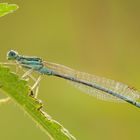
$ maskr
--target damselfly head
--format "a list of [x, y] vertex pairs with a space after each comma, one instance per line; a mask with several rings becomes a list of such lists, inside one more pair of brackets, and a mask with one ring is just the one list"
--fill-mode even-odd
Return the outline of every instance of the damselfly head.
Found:
[[18, 53], [16, 51], [12, 50], [10, 50], [7, 54], [7, 59], [10, 60], [16, 60], [17, 56], [18, 58]]

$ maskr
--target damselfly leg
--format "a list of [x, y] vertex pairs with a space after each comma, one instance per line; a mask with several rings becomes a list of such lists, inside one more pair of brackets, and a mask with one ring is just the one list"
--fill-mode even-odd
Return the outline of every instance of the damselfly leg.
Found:
[[0, 99], [0, 104], [3, 104], [9, 102], [11, 98], [9, 97], [5, 97], [7, 98]]
[[39, 85], [39, 84], [41, 80], [41, 74], [37, 79], [33, 86], [31, 88], [32, 91], [36, 90], [35, 91], [34, 96], [36, 99], [38, 95]]
[[31, 96], [35, 96], [33, 97], [37, 98], [39, 88], [39, 84], [41, 79], [41, 74], [37, 79], [30, 74], [35, 71], [32, 69], [31, 69], [27, 71], [22, 70], [25, 72], [22, 77], [22, 78], [29, 77], [35, 82], [31, 88]]

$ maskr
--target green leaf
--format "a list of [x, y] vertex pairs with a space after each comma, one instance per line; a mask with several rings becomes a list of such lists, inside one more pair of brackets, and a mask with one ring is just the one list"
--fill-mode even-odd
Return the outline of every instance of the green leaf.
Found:
[[0, 17], [1, 17], [8, 14], [13, 12], [14, 11], [18, 9], [18, 5], [14, 4], [2, 3], [0, 3]]
[[44, 111], [43, 110], [42, 106], [43, 106], [42, 102], [38, 99], [35, 98], [30, 95], [31, 91], [29, 87], [28, 82], [20, 78], [16, 74], [11, 72], [8, 67], [5, 67], [0, 65], [0, 86], [2, 90], [18, 104], [30, 117], [31, 115], [32, 120], [34, 120], [50, 137], [55, 140], [76, 140], [61, 124], [54, 120]]

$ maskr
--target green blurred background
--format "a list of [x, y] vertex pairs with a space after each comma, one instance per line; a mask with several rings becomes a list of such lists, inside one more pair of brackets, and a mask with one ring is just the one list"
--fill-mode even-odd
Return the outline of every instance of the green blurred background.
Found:
[[[46, 60], [66, 65], [79, 70], [117, 80], [134, 86], [138, 89], [140, 89], [140, 78], [139, 76], [140, 66], [140, 1], [138, 0], [70, 0], [44, 0], [40, 1], [28, 0], [2, 0], [1, 2], [17, 3], [20, 8], [14, 13], [1, 18], [0, 19], [0, 61], [5, 62], [6, 60], [6, 52], [11, 49], [16, 50], [22, 54], [39, 56]], [[61, 123], [79, 140], [133, 140], [139, 140], [140, 128], [140, 110], [128, 104], [120, 104], [102, 101], [98, 100], [87, 95], [76, 89], [63, 80], [56, 78], [45, 76], [41, 82], [39, 94], [39, 97], [43, 102], [48, 113], [55, 119]], [[38, 127], [15, 103], [10, 102], [10, 104], [0, 105], [0, 140], [49, 140], [48, 136], [43, 132]]]

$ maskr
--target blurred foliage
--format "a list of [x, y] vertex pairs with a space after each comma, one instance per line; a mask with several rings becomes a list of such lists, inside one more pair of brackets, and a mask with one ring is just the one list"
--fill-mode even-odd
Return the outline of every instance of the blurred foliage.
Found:
[[13, 12], [14, 11], [18, 9], [18, 6], [15, 4], [1, 3], [0, 4], [0, 17], [1, 17], [8, 14]]

